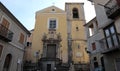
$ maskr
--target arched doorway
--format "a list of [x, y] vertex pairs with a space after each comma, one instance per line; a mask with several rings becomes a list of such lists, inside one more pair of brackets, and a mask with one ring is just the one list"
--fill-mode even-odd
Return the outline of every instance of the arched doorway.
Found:
[[4, 71], [9, 71], [10, 63], [11, 63], [12, 55], [10, 54], [8, 54], [5, 59], [3, 70]]
[[102, 56], [101, 59], [102, 71], [105, 71], [104, 60], [104, 58]]

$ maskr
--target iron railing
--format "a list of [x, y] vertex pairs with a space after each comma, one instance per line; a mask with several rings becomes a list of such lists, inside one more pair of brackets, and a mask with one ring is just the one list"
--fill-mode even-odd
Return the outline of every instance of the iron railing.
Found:
[[120, 14], [120, 7], [117, 2], [116, 0], [109, 0], [105, 5], [105, 7], [104, 5], [106, 12], [106, 16], [107, 14], [108, 18], [114, 19], [116, 17]]
[[0, 25], [0, 39], [4, 40], [4, 41], [8, 42], [12, 41], [13, 36], [13, 32], [11, 31], [7, 28], [1, 24]]

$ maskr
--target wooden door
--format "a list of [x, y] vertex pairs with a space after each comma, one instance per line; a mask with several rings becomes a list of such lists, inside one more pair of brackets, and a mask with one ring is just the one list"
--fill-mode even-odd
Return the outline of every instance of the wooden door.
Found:
[[56, 44], [48, 44], [47, 47], [47, 57], [50, 58], [55, 58], [56, 56]]

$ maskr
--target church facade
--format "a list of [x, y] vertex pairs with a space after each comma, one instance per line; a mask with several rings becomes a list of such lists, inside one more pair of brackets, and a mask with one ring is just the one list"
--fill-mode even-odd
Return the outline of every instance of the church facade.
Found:
[[[77, 71], [77, 70], [81, 70], [83, 65], [87, 65], [89, 62], [89, 58], [85, 50], [86, 48], [86, 43], [85, 30], [83, 25], [85, 24], [84, 10], [83, 6], [85, 5], [82, 3], [66, 3], [65, 6], [65, 11], [55, 6], [53, 6], [40, 10], [36, 12], [35, 20], [35, 24], [34, 31], [32, 34], [32, 44], [31, 48], [32, 48], [31, 56], [31, 60], [33, 63], [38, 62], [42, 70], [43, 71], [50, 71], [59, 70], [63, 67], [70, 67], [71, 69], [73, 68]], [[85, 71], [84, 69], [86, 68], [83, 68], [84, 71]]]

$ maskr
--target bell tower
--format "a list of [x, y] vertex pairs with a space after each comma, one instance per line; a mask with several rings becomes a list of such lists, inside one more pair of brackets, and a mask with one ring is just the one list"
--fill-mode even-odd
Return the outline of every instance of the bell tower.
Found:
[[68, 59], [69, 64], [78, 65], [76, 66], [80, 67], [78, 66], [88, 62], [89, 61], [88, 57], [89, 58], [86, 52], [85, 53], [86, 44], [85, 29], [83, 25], [85, 24], [84, 7], [83, 9], [84, 3], [66, 3], [65, 6], [65, 10], [67, 13], [67, 23], [68, 29], [67, 27], [68, 41], [68, 57], [69, 61]]

